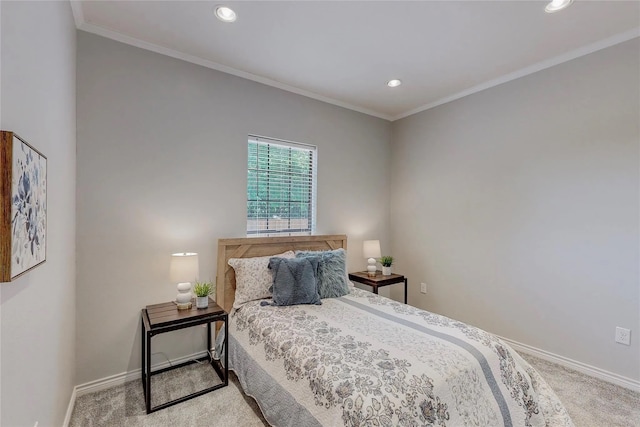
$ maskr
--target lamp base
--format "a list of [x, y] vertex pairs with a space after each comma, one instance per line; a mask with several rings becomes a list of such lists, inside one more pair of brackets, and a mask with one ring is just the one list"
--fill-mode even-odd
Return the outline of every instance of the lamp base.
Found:
[[367, 271], [368, 277], [375, 277], [376, 275], [376, 260], [373, 258], [369, 258], [368, 261]]
[[176, 302], [177, 309], [180, 310], [184, 310], [191, 309], [192, 307], [192, 302], [182, 303], [180, 303]]

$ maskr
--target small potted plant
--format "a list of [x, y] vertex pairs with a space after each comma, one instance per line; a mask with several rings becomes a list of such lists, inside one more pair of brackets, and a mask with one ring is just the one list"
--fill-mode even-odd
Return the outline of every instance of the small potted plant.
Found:
[[391, 267], [393, 263], [394, 259], [392, 256], [382, 256], [379, 260], [379, 261], [382, 265], [382, 274], [386, 276], [391, 275]]
[[194, 286], [193, 291], [196, 296], [196, 308], [207, 308], [208, 306], [209, 295], [213, 294], [213, 287], [212, 283], [208, 282], [196, 282]]

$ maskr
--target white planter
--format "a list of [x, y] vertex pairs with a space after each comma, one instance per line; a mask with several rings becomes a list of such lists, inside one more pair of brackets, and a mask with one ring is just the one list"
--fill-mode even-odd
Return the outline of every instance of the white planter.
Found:
[[199, 308], [207, 308], [208, 306], [209, 297], [207, 296], [203, 297], [196, 297], [196, 307]]
[[391, 266], [387, 267], [382, 266], [382, 275], [387, 276], [392, 274], [391, 271]]

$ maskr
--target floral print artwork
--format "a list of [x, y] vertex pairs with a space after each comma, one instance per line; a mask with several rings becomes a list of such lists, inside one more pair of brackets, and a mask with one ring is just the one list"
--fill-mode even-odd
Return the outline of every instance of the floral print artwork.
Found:
[[47, 177], [46, 158], [14, 136], [12, 153], [13, 157], [12, 177], [11, 230], [12, 236], [11, 259], [11, 276], [14, 277], [44, 261], [46, 257], [46, 220], [47, 200], [46, 185]]

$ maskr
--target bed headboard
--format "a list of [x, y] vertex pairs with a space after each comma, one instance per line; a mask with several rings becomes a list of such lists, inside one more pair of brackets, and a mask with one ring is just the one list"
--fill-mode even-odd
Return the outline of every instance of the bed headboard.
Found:
[[316, 236], [301, 236], [249, 238], [231, 238], [218, 240], [217, 272], [216, 281], [217, 285], [216, 294], [216, 303], [230, 313], [235, 297], [235, 272], [228, 264], [229, 258], [247, 258], [279, 254], [289, 250], [331, 250], [341, 248], [347, 249], [347, 235], [318, 235]]

